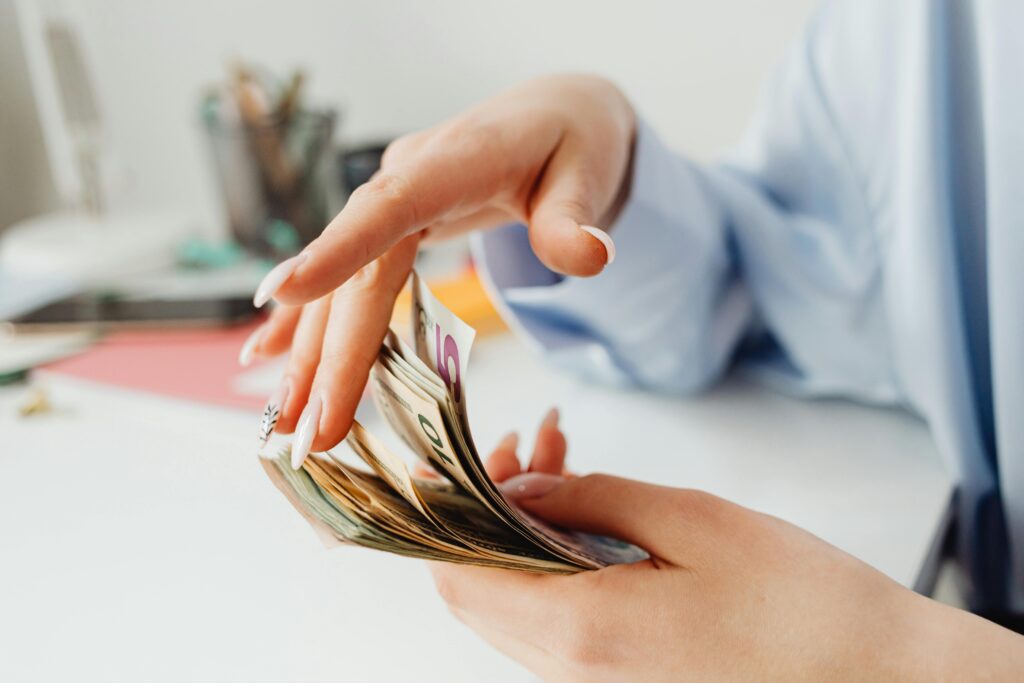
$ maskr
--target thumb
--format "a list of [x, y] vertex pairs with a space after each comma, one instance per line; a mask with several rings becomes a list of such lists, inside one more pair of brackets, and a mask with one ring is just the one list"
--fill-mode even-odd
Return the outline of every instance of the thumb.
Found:
[[548, 164], [543, 177], [532, 199], [529, 223], [529, 236], [532, 249], [545, 266], [558, 273], [577, 276], [590, 276], [598, 274], [615, 258], [615, 246], [608, 233], [594, 225], [615, 196], [617, 188], [604, 188], [605, 182], [589, 176], [590, 167], [582, 158], [563, 146], [558, 149]]
[[[658, 557], [678, 561], [682, 550], [697, 543], [715, 527], [710, 517], [719, 504], [726, 505], [725, 501], [698, 491], [669, 488], [601, 474], [563, 480], [547, 475], [526, 474], [508, 480], [501, 488], [507, 493], [518, 488], [519, 494], [510, 496], [521, 508], [557, 526], [617, 538], [640, 546]], [[529, 476], [545, 477], [544, 482], [523, 482]]]

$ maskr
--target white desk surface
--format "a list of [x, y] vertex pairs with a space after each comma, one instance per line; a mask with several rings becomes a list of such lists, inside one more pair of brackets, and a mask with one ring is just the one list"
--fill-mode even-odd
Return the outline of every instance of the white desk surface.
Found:
[[[371, 681], [531, 681], [529, 674], [487, 647], [447, 614], [420, 562], [359, 549], [327, 550], [267, 479], [254, 459], [258, 416], [64, 380], [49, 383], [56, 413], [21, 420], [14, 413], [25, 387], [0, 389], [0, 681]], [[674, 485], [700, 487], [799, 524], [911, 586], [948, 508], [952, 487], [923, 424], [903, 415], [836, 402], [797, 402], [735, 380], [699, 399], [678, 399], [601, 389], [547, 371], [509, 336], [479, 341], [468, 375], [475, 440], [485, 449], [510, 428], [518, 428], [528, 444], [534, 425], [552, 403], [561, 406], [574, 470], [601, 470]], [[368, 421], [373, 432], [385, 431], [379, 422]]]

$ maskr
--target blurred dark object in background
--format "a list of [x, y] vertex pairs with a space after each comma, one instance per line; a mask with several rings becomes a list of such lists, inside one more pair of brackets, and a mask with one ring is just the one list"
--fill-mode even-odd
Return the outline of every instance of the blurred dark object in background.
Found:
[[84, 328], [97, 332], [128, 327], [164, 328], [228, 326], [247, 321], [258, 313], [250, 297], [200, 298], [192, 299], [142, 299], [124, 298], [111, 295], [83, 294], [47, 305], [6, 322], [14, 332], [50, 331], [63, 328]]
[[347, 195], [369, 180], [380, 167], [382, 156], [389, 142], [385, 141], [375, 141], [348, 148], [339, 153], [339, 162], [344, 190]]
[[207, 96], [202, 104], [202, 116], [227, 212], [232, 235], [248, 252], [275, 260], [293, 254], [318, 236], [330, 217], [332, 188], [330, 160], [336, 113], [331, 109], [314, 110], [305, 108], [301, 101], [303, 75], [298, 71], [282, 85], [239, 64], [227, 86]]

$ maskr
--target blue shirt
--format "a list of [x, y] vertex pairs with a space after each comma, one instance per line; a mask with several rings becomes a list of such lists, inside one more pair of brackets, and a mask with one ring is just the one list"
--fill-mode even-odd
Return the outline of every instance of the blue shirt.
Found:
[[632, 193], [612, 231], [618, 259], [593, 279], [559, 278], [536, 261], [521, 226], [506, 227], [478, 238], [477, 257], [517, 327], [537, 341], [554, 363], [601, 381], [671, 392], [692, 392], [715, 380], [734, 359], [770, 382], [809, 396], [831, 395], [906, 407], [925, 419], [958, 482], [958, 544], [972, 583], [972, 607], [1024, 611], [1024, 2], [954, 0], [851, 0], [826, 3], [767, 86], [758, 112], [740, 145], [718, 164], [699, 165], [665, 148], [651, 129], [641, 122], [636, 142]]

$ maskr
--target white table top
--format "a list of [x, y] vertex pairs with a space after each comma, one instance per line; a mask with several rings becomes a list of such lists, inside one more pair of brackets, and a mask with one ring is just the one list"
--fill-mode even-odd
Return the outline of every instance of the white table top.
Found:
[[[66, 380], [49, 382], [56, 413], [21, 419], [14, 413], [25, 387], [0, 388], [0, 681], [360, 681], [365, 680], [530, 681], [527, 672], [490, 649], [448, 615], [420, 562], [360, 549], [327, 550], [267, 479], [254, 459], [258, 416]], [[552, 403], [561, 407], [575, 471], [602, 470], [673, 485], [699, 487], [799, 524], [912, 586], [948, 508], [952, 487], [923, 424], [904, 415], [837, 402], [799, 402], [735, 380], [699, 399], [679, 399], [602, 389], [549, 372], [508, 336], [478, 342], [468, 376], [474, 435], [484, 450], [511, 427], [519, 429], [528, 446], [534, 425]], [[381, 423], [367, 419], [367, 426], [383, 437]]]

